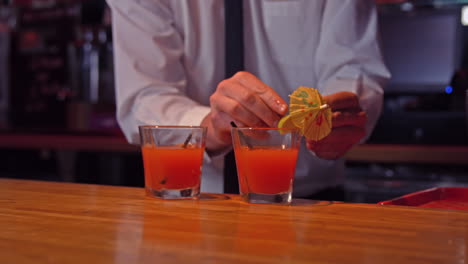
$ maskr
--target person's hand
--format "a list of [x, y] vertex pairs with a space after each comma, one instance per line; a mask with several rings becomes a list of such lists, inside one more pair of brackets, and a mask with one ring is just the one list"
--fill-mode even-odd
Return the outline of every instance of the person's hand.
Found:
[[201, 126], [208, 126], [208, 131], [206, 147], [208, 151], [214, 152], [230, 146], [232, 141], [230, 133], [231, 127], [230, 122], [233, 121], [240, 127], [246, 126], [251, 127], [276, 127], [279, 120], [287, 111], [287, 104], [275, 91], [252, 74], [247, 72], [238, 72], [234, 76], [219, 83], [216, 90], [210, 97], [211, 112], [203, 119]]
[[340, 92], [322, 97], [329, 104], [333, 112], [332, 119], [332, 130], [330, 134], [321, 140], [317, 141], [307, 140], [307, 148], [311, 150], [319, 157], [323, 159], [334, 160], [343, 156], [348, 150], [362, 139], [365, 135], [365, 128], [367, 120], [367, 115], [361, 109], [357, 95], [350, 92]]

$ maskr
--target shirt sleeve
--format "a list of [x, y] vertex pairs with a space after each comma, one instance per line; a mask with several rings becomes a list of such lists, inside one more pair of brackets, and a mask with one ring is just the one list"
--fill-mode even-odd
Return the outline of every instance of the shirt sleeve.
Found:
[[117, 114], [117, 120], [128, 141], [135, 144], [139, 143], [138, 126], [143, 125], [200, 125], [202, 120], [210, 111], [209, 107], [201, 105], [186, 96], [186, 78], [182, 62], [184, 50], [183, 38], [174, 25], [173, 14], [168, 1], [132, 0], [107, 0], [112, 12], [113, 38], [114, 46]]
[[337, 0], [335, 1], [325, 1], [321, 38], [318, 46], [316, 66], [318, 79], [318, 86], [324, 95], [335, 93], [341, 91], [349, 91], [357, 94], [363, 109], [367, 114], [368, 118], [366, 129], [366, 139], [370, 135], [380, 115], [383, 101], [383, 87], [391, 75], [384, 64], [379, 44], [377, 13], [375, 5], [372, 0]]

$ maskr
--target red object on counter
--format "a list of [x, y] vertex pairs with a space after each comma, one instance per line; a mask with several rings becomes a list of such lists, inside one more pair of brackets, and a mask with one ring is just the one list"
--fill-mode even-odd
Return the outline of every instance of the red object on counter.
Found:
[[462, 210], [468, 210], [468, 188], [462, 187], [442, 187], [440, 188], [433, 188], [405, 195], [391, 200], [385, 201], [378, 203], [381, 205], [390, 205], [413, 206], [429, 208], [447, 209]]

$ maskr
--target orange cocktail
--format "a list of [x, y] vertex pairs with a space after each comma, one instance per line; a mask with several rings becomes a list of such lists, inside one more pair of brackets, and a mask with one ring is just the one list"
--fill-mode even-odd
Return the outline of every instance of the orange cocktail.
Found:
[[250, 149], [244, 146], [236, 148], [236, 158], [240, 188], [243, 193], [250, 192], [262, 194], [274, 194], [290, 192], [295, 172], [295, 167], [298, 153], [298, 149], [283, 149], [275, 147], [260, 147]]
[[189, 146], [185, 148], [180, 146], [166, 147], [156, 147], [149, 145], [142, 147], [145, 180], [147, 188], [151, 188], [152, 190], [171, 189], [186, 189], [195, 187], [200, 185], [201, 168], [204, 149]]
[[187, 199], [198, 198], [200, 194], [201, 176], [207, 129], [206, 127], [192, 126], [140, 126], [139, 129], [144, 168], [145, 186], [146, 191], [149, 196], [166, 199]]
[[301, 136], [298, 129], [257, 128], [232, 128], [232, 135], [238, 175], [240, 193], [244, 200], [250, 203], [290, 203], [292, 198], [292, 189], [299, 149]]

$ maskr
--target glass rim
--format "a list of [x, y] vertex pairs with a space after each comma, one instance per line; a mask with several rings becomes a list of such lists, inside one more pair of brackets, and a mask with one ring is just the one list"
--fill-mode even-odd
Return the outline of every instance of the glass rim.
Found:
[[181, 126], [175, 125], [141, 125], [137, 127], [140, 129], [157, 129], [155, 128], [166, 129], [181, 128], [188, 129], [205, 129], [208, 127], [200, 126], [193, 126], [185, 125]]
[[300, 129], [301, 128], [280, 128], [262, 127], [232, 127], [231, 130], [276, 130], [276, 131], [280, 130], [285, 131], [289, 131], [293, 132], [298, 131], [299, 133]]

